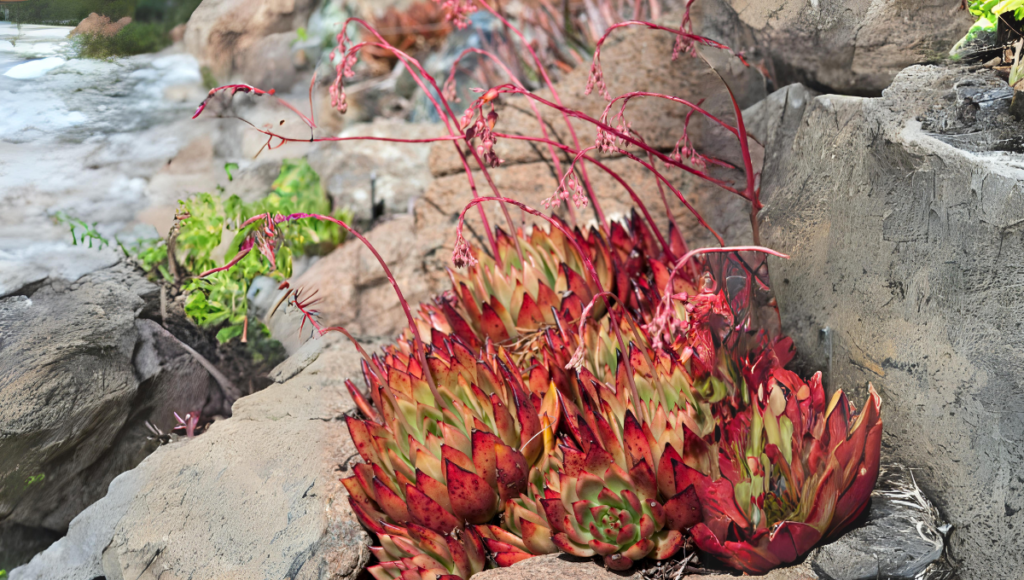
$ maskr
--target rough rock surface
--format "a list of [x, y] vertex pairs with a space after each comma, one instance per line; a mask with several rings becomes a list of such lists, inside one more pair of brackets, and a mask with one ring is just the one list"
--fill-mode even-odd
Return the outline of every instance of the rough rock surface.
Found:
[[950, 568], [942, 558], [945, 548], [943, 533], [946, 529], [936, 509], [917, 486], [911, 471], [898, 464], [884, 464], [876, 488], [873, 492], [869, 510], [863, 522], [831, 543], [817, 548], [808, 555], [807, 562], [824, 580], [873, 580], [879, 578], [894, 580], [936, 580], [949, 577]]
[[137, 467], [114, 480], [106, 497], [75, 518], [66, 537], [26, 565], [11, 572], [11, 579], [67, 580], [105, 576], [108, 580], [135, 579], [247, 579], [251, 578], [338, 579], [354, 578], [370, 558], [369, 539], [349, 509], [339, 478], [346, 476], [355, 451], [342, 418], [355, 407], [342, 386], [345, 378], [360, 379], [359, 356], [352, 346], [333, 337], [323, 342], [318, 356], [305, 347], [297, 360], [289, 360], [279, 378], [295, 373], [293, 377], [236, 402], [232, 418], [214, 423], [206, 433], [161, 447]]
[[973, 19], [966, 11], [957, 11], [958, 3], [941, 0], [713, 0], [694, 4], [699, 31], [746, 53], [754, 63], [762, 61], [777, 87], [799, 82], [819, 90], [836, 93], [875, 96], [888, 86], [897, 73], [910, 65], [940, 60], [971, 26]]
[[[431, 174], [427, 166], [430, 144], [411, 144], [369, 140], [321, 143], [314, 146], [307, 157], [312, 168], [321, 176], [324, 187], [336, 207], [349, 207], [357, 219], [368, 220], [373, 218], [371, 200], [383, 204], [383, 214], [409, 213], [412, 202], [423, 194], [431, 180]], [[435, 137], [443, 132], [438, 124], [426, 123], [410, 123], [395, 119], [377, 118], [373, 122], [347, 126], [338, 137], [344, 138], [358, 136], [388, 138], [419, 139]]]
[[[577, 580], [581, 578], [588, 578], [594, 580], [641, 580], [658, 577], [654, 570], [648, 569], [646, 573], [634, 572], [632, 574], [609, 571], [591, 559], [583, 559], [554, 554], [527, 559], [510, 567], [487, 570], [475, 576], [481, 580]], [[792, 567], [774, 570], [763, 576], [755, 576], [766, 580], [818, 580], [819, 576], [807, 565], [800, 565]], [[725, 573], [718, 574], [713, 573], [699, 576], [688, 575], [684, 576], [709, 580], [733, 580], [735, 576]]]
[[0, 299], [0, 444], [0, 527], [1, 567], [20, 564], [42, 547], [42, 540], [64, 532], [72, 518], [104, 494], [108, 484], [118, 474], [135, 466], [156, 446], [147, 440], [147, 421], [169, 432], [174, 426], [173, 412], [203, 408], [212, 391], [219, 391], [206, 372], [166, 331], [156, 332], [157, 323], [138, 318], [158, 301], [156, 287], [122, 263], [70, 280], [58, 275], [23, 287], [21, 295]]
[[[156, 289], [121, 265], [90, 274], [72, 284], [60, 279], [41, 287], [30, 296], [9, 297], [0, 301], [0, 341], [0, 410], [4, 427], [0, 441], [0, 461], [5, 467], [0, 485], [0, 517], [26, 525], [61, 531], [80, 510], [100, 497], [107, 484], [118, 472], [109, 462], [118, 460], [106, 455], [126, 421], [139, 385], [131, 362], [138, 334], [135, 325], [136, 314], [145, 306], [144, 297]], [[26, 480], [43, 472], [43, 481], [27, 486]]]
[[954, 85], [968, 77], [963, 68], [916, 66], [903, 71], [879, 100], [828, 95], [807, 100], [803, 113], [787, 108], [784, 96], [774, 102], [784, 120], [775, 124], [793, 135], [766, 162], [761, 220], [764, 243], [793, 257], [771, 262], [772, 274], [784, 324], [809, 368], [829, 369], [827, 386], [849, 390], [861, 401], [868, 381], [874, 383], [882, 396], [885, 433], [883, 444], [895, 460], [914, 468], [916, 480], [950, 522], [949, 553], [964, 579], [1019, 577], [1024, 558], [1017, 537], [1024, 520], [1024, 392], [1018, 370], [1024, 366], [1024, 330], [1019, 324], [1024, 253], [1021, 196], [1024, 179], [1019, 153], [961, 151], [923, 131], [918, 117], [956, 100]]
[[50, 244], [34, 244], [22, 249], [6, 251], [0, 249], [0, 298], [16, 295], [30, 294], [48, 279], [73, 283], [87, 274], [110, 267], [119, 262], [119, 257], [113, 249], [98, 250], [82, 246], [71, 246], [64, 243], [57, 242]]
[[[185, 47], [203, 66], [207, 66], [218, 81], [225, 82], [235, 74], [252, 85], [261, 80], [260, 88], [286, 90], [297, 79], [290, 50], [281, 50], [281, 43], [297, 37], [293, 31], [304, 25], [317, 4], [314, 0], [265, 0], [257, 2], [249, 0], [203, 0], [189, 20], [184, 37]], [[278, 33], [291, 33], [279, 38]]]
[[[666, 33], [641, 29], [627, 28], [613, 32], [601, 49], [601, 69], [610, 95], [619, 95], [631, 91], [662, 93], [695, 102], [705, 98], [703, 107], [730, 123], [736, 118], [727, 91], [716, 73], [700, 58], [684, 56], [672, 61], [673, 37]], [[636, 98], [626, 107], [625, 120], [655, 149], [671, 151], [683, 134], [689, 109], [679, 104], [656, 98]], [[751, 106], [767, 95], [764, 77], [756, 68], [743, 66], [739, 60], [722, 51], [707, 48], [701, 52], [729, 84], [741, 107]], [[591, 66], [579, 65], [555, 86], [563, 105], [600, 120], [608, 102], [595, 90], [587, 96], [586, 90]], [[538, 119], [525, 98], [507, 97], [499, 103], [496, 130], [506, 133], [541, 136]], [[494, 151], [508, 164], [538, 161], [552, 162], [546, 146], [523, 141], [499, 139]], [[430, 167], [435, 177], [465, 170], [451, 143], [437, 143], [431, 148]], [[552, 140], [572, 146], [573, 141], [560, 112], [537, 103], [537, 107]], [[690, 124], [690, 137], [705, 148], [721, 137], [720, 130], [709, 129], [699, 115], [694, 115]], [[574, 118], [572, 123], [583, 148], [594, 144], [596, 132], [592, 124]], [[665, 26], [679, 26], [680, 13], [671, 13], [658, 21]], [[536, 91], [538, 96], [550, 101], [554, 100], [547, 88]], [[615, 117], [618, 107], [608, 116], [609, 125], [619, 125]], [[476, 162], [470, 157], [471, 167], [477, 167]]]

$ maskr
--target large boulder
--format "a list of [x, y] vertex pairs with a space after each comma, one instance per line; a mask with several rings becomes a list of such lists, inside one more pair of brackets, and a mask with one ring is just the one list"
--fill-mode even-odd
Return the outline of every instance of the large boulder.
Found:
[[236, 76], [248, 83], [267, 89], [287, 90], [297, 80], [296, 69], [291, 51], [291, 40], [299, 40], [294, 31], [304, 26], [317, 4], [315, 0], [204, 0], [193, 13], [186, 28], [184, 39], [186, 49], [222, 83]]
[[103, 495], [112, 478], [133, 467], [155, 447], [147, 423], [168, 432], [175, 426], [174, 411], [201, 410], [218, 386], [185, 347], [157, 323], [139, 317], [156, 312], [159, 299], [157, 288], [126, 264], [115, 264], [77, 277], [58, 269], [53, 276], [29, 283], [0, 301], [0, 424], [0, 461], [5, 467], [0, 476], [0, 568], [14, 566], [26, 560], [50, 538], [65, 531], [72, 518]]
[[971, 26], [973, 19], [965, 10], [958, 11], [959, 3], [945, 0], [778, 0], [708, 0], [694, 5], [699, 31], [746, 53], [755, 62], [762, 62], [777, 87], [799, 82], [818, 90], [842, 94], [877, 96], [903, 68], [915, 64], [940, 60]]
[[358, 457], [343, 418], [356, 408], [343, 387], [344, 378], [360, 379], [359, 355], [352, 345], [333, 337], [309, 343], [271, 374], [279, 381], [266, 389], [235, 402], [232, 418], [214, 423], [205, 433], [162, 446], [134, 469], [114, 479], [106, 496], [72, 521], [68, 535], [26, 565], [11, 572], [12, 580], [78, 580], [104, 576], [107, 580], [138, 579], [222, 579], [279, 578], [329, 580], [354, 579], [370, 560], [370, 539], [350, 510], [340, 478], [349, 474], [353, 457]]
[[[880, 99], [825, 95], [804, 99], [790, 88], [769, 98], [774, 133], [763, 137], [768, 149], [763, 192], [766, 205], [760, 216], [764, 244], [792, 256], [790, 260], [771, 260], [772, 277], [784, 324], [809, 368], [825, 370], [829, 389], [844, 388], [860, 401], [869, 382], [882, 394], [885, 429], [883, 444], [897, 460], [913, 468], [916, 481], [950, 522], [949, 551], [964, 579], [1017, 577], [1024, 560], [1017, 536], [1024, 521], [1024, 394], [1019, 369], [1024, 368], [1024, 329], [1021, 325], [1024, 273], [1018, 266], [1024, 259], [1021, 155], [1000, 140], [979, 143], [972, 120], [990, 115], [1018, 136], [1023, 129], [1007, 114], [1009, 97], [958, 99], [960, 92], [997, 84], [994, 71], [916, 65], [900, 73]], [[942, 135], [941, 128], [958, 126], [960, 134]], [[954, 146], [965, 141], [972, 142], [971, 151]]]

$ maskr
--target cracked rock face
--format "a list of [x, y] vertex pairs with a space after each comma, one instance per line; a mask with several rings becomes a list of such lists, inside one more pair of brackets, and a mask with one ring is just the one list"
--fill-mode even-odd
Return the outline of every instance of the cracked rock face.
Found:
[[915, 479], [951, 524], [948, 551], [964, 579], [1016, 578], [1024, 561], [1018, 538], [1024, 519], [1024, 391], [1019, 374], [1024, 365], [1024, 328], [1021, 323], [1024, 300], [1024, 229], [1024, 173], [1020, 153], [962, 150], [921, 128], [933, 112], [956, 102], [956, 84], [967, 75], [959, 68], [915, 65], [900, 73], [880, 99], [803, 94], [802, 107], [794, 107], [794, 87], [781, 90], [765, 101], [774, 130], [762, 137], [768, 149], [762, 191], [765, 206], [760, 215], [764, 244], [791, 256], [791, 260], [773, 260], [770, 265], [784, 325], [809, 369], [828, 369], [827, 386], [850, 391], [859, 402], [869, 381], [882, 396], [886, 454], [914, 470]]
[[733, 0], [712, 0], [696, 3], [702, 33], [722, 41], [734, 49], [744, 51], [753, 62], [763, 62], [777, 88], [798, 82], [825, 92], [871, 96], [879, 95], [905, 67], [923, 62], [933, 62], [943, 59], [952, 46], [967, 32], [975, 19], [965, 11], [956, 11], [957, 3], [943, 0]]
[[161, 447], [137, 467], [114, 480], [107, 496], [73, 520], [67, 536], [10, 575], [12, 579], [76, 579], [103, 576], [108, 580], [135, 579], [172, 579], [277, 578], [335, 580], [354, 578], [370, 560], [370, 540], [350, 510], [340, 479], [348, 474], [350, 456], [357, 455], [342, 417], [355, 408], [343, 386], [344, 378], [359, 378], [359, 357], [352, 345], [330, 338], [318, 355], [306, 348], [274, 385], [234, 403], [232, 418], [214, 423], [206, 433]]

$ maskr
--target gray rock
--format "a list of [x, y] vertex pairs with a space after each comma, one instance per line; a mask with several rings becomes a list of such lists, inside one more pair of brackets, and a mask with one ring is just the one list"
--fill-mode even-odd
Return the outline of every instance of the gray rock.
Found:
[[[12, 572], [12, 578], [26, 580], [105, 577], [109, 580], [171, 578], [211, 579], [234, 578], [353, 579], [369, 561], [369, 538], [351, 512], [339, 479], [348, 475], [349, 461], [356, 453], [342, 417], [355, 408], [342, 383], [349, 376], [361, 384], [358, 353], [350, 344], [333, 337], [318, 340], [323, 351], [314, 361], [289, 361], [286, 368], [305, 367], [290, 379], [235, 402], [232, 418], [214, 423], [204, 434], [161, 447], [134, 469], [114, 480], [107, 497], [90, 508], [72, 523], [68, 536], [25, 566]], [[83, 572], [74, 576], [61, 575], [65, 561]], [[369, 340], [366, 349], [379, 344]]]
[[[23, 563], [46, 544], [38, 540], [46, 535], [51, 540], [68, 529], [69, 522], [86, 507], [103, 496], [112, 478], [136, 465], [157, 445], [148, 439], [147, 421], [169, 431], [174, 425], [173, 411], [201, 410], [212, 393], [220, 393], [207, 374], [173, 339], [152, 335], [157, 323], [137, 318], [157, 300], [156, 289], [130, 266], [120, 264], [68, 280], [58, 275], [36, 282], [30, 294], [0, 299], [0, 451], [0, 546], [4, 546], [5, 566]], [[35, 539], [30, 550], [25, 542], [30, 536]], [[21, 555], [16, 559], [5, 558], [16, 551]]]
[[237, 53], [234, 60], [236, 73], [244, 82], [267, 90], [287, 91], [306, 75], [296, 65], [293, 53], [293, 45], [299, 38], [295, 31], [287, 31], [272, 34], [256, 39], [249, 45]]
[[[0, 517], [29, 526], [62, 531], [79, 511], [102, 496], [109, 481], [120, 471], [114, 466], [120, 459], [106, 456], [127, 419], [139, 385], [131, 362], [137, 337], [135, 317], [145, 304], [141, 296], [152, 291], [152, 287], [126, 267], [118, 266], [88, 275], [72, 285], [59, 279], [41, 287], [31, 297], [19, 296], [0, 300], [0, 325], [3, 341], [0, 352], [0, 412], [4, 429], [0, 439], [0, 463], [13, 468], [5, 468], [0, 486]], [[28, 486], [29, 477], [45, 474], [44, 480]]]
[[143, 481], [130, 471], [117, 476], [111, 483], [105, 496], [82, 512], [71, 521], [66, 535], [35, 556], [30, 562], [9, 572], [11, 580], [90, 580], [104, 575], [101, 559], [102, 552], [109, 542], [117, 523], [126, 513]]
[[825, 580], [873, 580], [879, 578], [895, 580], [936, 580], [949, 577], [950, 568], [942, 559], [944, 552], [943, 524], [937, 511], [918, 487], [911, 471], [898, 464], [883, 465], [865, 521], [859, 526], [847, 532], [834, 542], [817, 548], [808, 555], [807, 562]]
[[909, 65], [941, 60], [970, 27], [974, 19], [965, 11], [957, 11], [958, 4], [942, 0], [923, 0], [910, 4], [902, 0], [712, 0], [695, 4], [699, 31], [745, 53], [754, 63], [762, 61], [777, 87], [799, 82], [817, 89], [835, 93], [876, 96], [891, 83], [896, 74]]
[[[372, 212], [371, 197], [377, 202], [383, 202], [383, 212], [389, 214], [410, 212], [410, 202], [423, 194], [432, 179], [427, 163], [430, 150], [430, 143], [418, 144], [394, 143], [385, 141], [359, 140], [321, 143], [309, 151], [308, 160], [312, 168], [319, 174], [326, 191], [337, 207], [352, 209], [358, 219], [369, 220]], [[444, 133], [442, 125], [427, 123], [410, 123], [395, 119], [377, 119], [370, 123], [364, 123], [348, 126], [339, 137], [357, 136], [412, 139], [432, 138]]]
[[290, 357], [272, 370], [269, 377], [278, 383], [282, 383], [294, 377], [315, 361], [317, 360], [323, 349], [324, 344], [324, 340], [308, 340]]
[[1021, 195], [1024, 179], [1020, 153], [961, 150], [922, 130], [919, 118], [956, 102], [955, 84], [992, 72], [967, 73], [961, 68], [913, 66], [900, 73], [881, 99], [824, 95], [808, 100], [796, 130], [777, 157], [769, 153], [762, 184], [765, 207], [760, 216], [764, 244], [792, 256], [790, 260], [771, 260], [772, 278], [785, 325], [809, 369], [826, 369], [829, 389], [841, 387], [861, 401], [868, 381], [876, 384], [882, 398], [886, 449], [894, 460], [915, 468], [915, 479], [952, 525], [948, 551], [964, 579], [1018, 577], [1024, 558], [1017, 536], [1024, 522], [1024, 390], [1018, 372], [1024, 365], [1024, 329], [1020, 325], [1024, 283]]
[[[295, 31], [304, 25], [317, 4], [314, 0], [266, 0], [254, 3], [249, 0], [204, 0], [190, 17], [184, 38], [185, 48], [194, 55], [201, 65], [209, 67], [214, 77], [223, 82], [236, 75], [246, 79], [251, 78], [275, 85], [280, 81], [295, 80], [295, 67], [286, 67], [284, 61], [272, 63], [271, 67], [264, 67], [258, 57], [262, 54], [280, 54], [279, 48], [286, 37], [275, 37], [281, 33], [287, 33], [296, 39]], [[287, 65], [291, 63], [288, 55]]]
[[[641, 580], [663, 577], [657, 569], [648, 569], [642, 572], [621, 573], [608, 570], [592, 559], [576, 558], [561, 554], [552, 554], [527, 559], [506, 568], [497, 568], [484, 571], [473, 577], [480, 580], [576, 580], [582, 578], [588, 578], [594, 580]], [[765, 575], [756, 577], [765, 580], [815, 580], [819, 578], [809, 566], [802, 564], [774, 570]], [[726, 573], [709, 573], [698, 576], [687, 574], [686, 577], [700, 578], [704, 580], [731, 580], [737, 577]], [[665, 565], [672, 565], [672, 560], [667, 560]]]
[[0, 298], [20, 294], [29, 294], [49, 278], [56, 279], [71, 283], [90, 273], [109, 267], [117, 263], [120, 257], [114, 249], [99, 250], [82, 246], [72, 246], [58, 242], [32, 244], [23, 248], [6, 251], [0, 249]]
[[0, 522], [0, 569], [10, 569], [27, 561], [36, 554], [44, 550], [56, 541], [60, 539], [61, 535], [54, 531], [25, 526], [11, 522]]
[[233, 179], [225, 186], [224, 198], [234, 195], [239, 196], [244, 202], [251, 203], [264, 198], [271, 190], [273, 184], [280, 174], [282, 164], [280, 159], [265, 159], [261, 158], [247, 163], [240, 163], [241, 168], [232, 174]]

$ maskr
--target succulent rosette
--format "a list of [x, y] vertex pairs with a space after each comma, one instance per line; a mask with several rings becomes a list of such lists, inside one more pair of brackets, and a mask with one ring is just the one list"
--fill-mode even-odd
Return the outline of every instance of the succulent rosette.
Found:
[[[446, 537], [462, 534], [461, 545], [471, 540], [474, 534], [466, 534], [466, 525], [488, 523], [504, 506], [505, 502], [524, 493], [531, 465], [543, 454], [542, 419], [503, 349], [490, 347], [481, 360], [456, 337], [436, 337], [438, 343], [428, 348], [428, 362], [440, 401], [436, 399], [415, 356], [393, 345], [383, 355], [363, 364], [373, 408], [354, 387], [349, 387], [371, 420], [348, 419], [349, 431], [364, 462], [354, 468], [355, 476], [342, 480], [350, 494], [350, 502], [359, 519], [382, 539], [378, 559], [397, 558], [411, 569], [416, 557], [427, 553], [422, 542], [438, 543], [424, 529]], [[444, 553], [432, 552], [434, 560], [445, 565], [446, 573], [461, 574], [475, 567], [461, 568], [458, 551], [449, 546], [450, 561]], [[397, 564], [374, 570], [375, 574], [399, 569]], [[544, 415], [549, 419], [558, 412], [549, 409]], [[467, 555], [474, 551], [464, 546]]]
[[757, 402], [732, 418], [724, 427], [722, 450], [719, 460], [721, 476], [716, 478], [684, 465], [676, 478], [694, 483], [701, 501], [704, 521], [690, 530], [698, 547], [734, 568], [756, 575], [798, 559], [822, 539], [836, 536], [865, 510], [878, 475], [881, 437], [880, 398], [871, 385], [864, 409], [856, 416], [845, 394], [838, 390], [826, 407], [819, 372], [806, 384], [790, 371], [775, 369], [766, 389], [760, 390]]
[[[454, 300], [439, 306], [453, 331], [471, 346], [485, 338], [501, 344], [526, 338], [533, 332], [555, 323], [553, 310], [571, 312], [577, 317], [598, 291], [596, 283], [586, 273], [583, 257], [559, 229], [534, 227], [528, 235], [519, 230], [515, 239], [499, 229], [496, 237], [501, 267], [494, 258], [473, 247], [466, 247], [473, 258], [464, 273], [450, 270]], [[608, 242], [593, 228], [586, 237], [578, 230], [574, 232], [575, 240], [593, 264], [603, 287], [609, 287], [615, 282]], [[594, 313], [595, 319], [603, 315], [603, 309]]]
[[[421, 360], [410, 332], [363, 365], [370, 399], [349, 387], [368, 420], [349, 419], [349, 429], [365, 462], [346, 483], [356, 514], [382, 541], [374, 551], [381, 563], [370, 570], [379, 580], [453, 575], [465, 578], [482, 569], [486, 551], [503, 567], [534, 555], [561, 551], [578, 556], [602, 556], [607, 567], [623, 571], [642, 558], [665, 559], [677, 552], [690, 532], [703, 550], [744, 571], [763, 571], [801, 555], [825, 535], [854, 519], [868, 499], [845, 478], [853, 460], [872, 474], [865, 443], [874, 444], [874, 471], [877, 475], [877, 395], [872, 394], [875, 411], [851, 421], [848, 401], [840, 395], [826, 413], [819, 377], [807, 383], [780, 367], [791, 358], [791, 341], [778, 337], [777, 311], [763, 276], [763, 264], [731, 255], [700, 262], [695, 284], [674, 280], [658, 259], [644, 257], [655, 243], [616, 226], [607, 240], [594, 232], [580, 245], [598, 267], [599, 287], [580, 274], [581, 257], [559, 230], [519, 235], [519, 250], [510, 236], [498, 235], [504, 267], [482, 254], [465, 274], [451, 274], [456, 292], [421, 307], [418, 333], [430, 337]], [[659, 283], [688, 289], [668, 297], [681, 322], [673, 339], [654, 346], [651, 310], [667, 303], [655, 289]], [[819, 495], [841, 488], [849, 507], [810, 511]], [[849, 445], [830, 435], [844, 416]], [[622, 282], [611, 278], [629, 270], [632, 292], [621, 296]], [[870, 493], [874, 475], [859, 485]]]
[[[576, 400], [560, 389], [564, 434], [559, 450], [559, 464], [543, 473], [543, 481], [531, 481], [530, 492], [507, 504], [502, 527], [490, 526], [482, 532], [499, 565], [508, 565], [529, 556], [559, 550], [577, 556], [602, 555], [607, 568], [625, 570], [644, 557], [662, 559], [672, 556], [683, 545], [685, 531], [701, 519], [700, 505], [694, 487], [676, 489], [674, 474], [675, 464], [684, 462], [686, 446], [704, 447], [703, 438], [713, 435], [716, 426], [710, 405], [726, 397], [724, 385], [707, 380], [695, 387], [683, 362], [670, 353], [656, 352], [646, 346], [630, 345], [631, 372], [640, 398], [638, 403], [630, 397], [625, 360], [608, 346], [607, 318], [584, 333], [588, 353], [605, 353], [587, 360], [575, 374], [579, 388]], [[598, 379], [589, 369], [596, 368], [612, 385]], [[557, 349], [564, 354], [568, 347]]]

